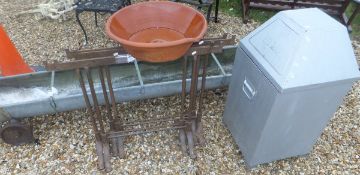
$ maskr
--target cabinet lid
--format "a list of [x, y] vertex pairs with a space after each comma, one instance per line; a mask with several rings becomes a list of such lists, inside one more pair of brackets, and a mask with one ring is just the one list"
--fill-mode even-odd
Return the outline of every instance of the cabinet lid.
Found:
[[280, 91], [287, 89], [298, 87], [323, 84], [324, 83], [359, 79], [360, 74], [354, 53], [348, 33], [347, 28], [317, 8], [310, 8], [308, 9], [290, 10], [280, 12], [266, 22], [241, 40], [240, 46], [261, 70], [273, 83]]

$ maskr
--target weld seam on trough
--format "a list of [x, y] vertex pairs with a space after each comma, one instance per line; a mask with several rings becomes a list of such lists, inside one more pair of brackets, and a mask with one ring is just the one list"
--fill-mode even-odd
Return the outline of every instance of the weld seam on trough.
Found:
[[213, 59], [221, 71], [221, 72], [225, 77], [226, 73], [223, 68], [219, 61], [218, 60], [215, 54], [213, 53], [211, 53], [211, 55]]
[[[38, 115], [51, 114], [58, 112], [63, 112], [83, 108], [85, 108], [85, 104], [81, 93], [78, 94], [61, 97], [54, 96], [54, 103], [57, 105], [55, 110], [51, 105], [51, 100], [50, 98], [38, 100], [26, 103], [14, 105], [5, 106], [4, 109], [6, 111], [14, 118], [22, 118], [34, 116]], [[175, 80], [175, 81], [147, 84], [143, 86], [145, 90], [143, 94], [138, 93], [142, 86], [135, 86], [120, 88], [115, 88], [114, 91], [116, 98], [117, 102], [122, 102], [127, 101], [144, 99], [170, 95], [180, 93], [181, 91], [181, 80]], [[223, 86], [222, 79], [225, 77], [222, 75], [213, 76], [207, 77], [206, 89], [211, 89]], [[98, 95], [98, 99], [101, 104], [104, 104], [102, 93], [99, 89], [96, 93]], [[231, 74], [226, 74], [226, 85], [230, 82]], [[190, 79], [187, 79], [187, 82], [190, 82]], [[201, 82], [201, 78], [199, 78], [199, 82]], [[189, 91], [189, 87], [187, 87], [187, 91]], [[2, 117], [0, 114], [0, 121]], [[27, 110], [30, 108], [31, 110]]]
[[50, 86], [52, 89], [54, 87], [55, 79], [55, 71], [51, 71], [51, 75]]
[[142, 93], [143, 95], [145, 88], [144, 90], [144, 85], [141, 74], [138, 64], [137, 60], [135, 58], [134, 63], [135, 67], [137, 76], [140, 83], [141, 89], [140, 88], [140, 93]]
[[0, 106], [0, 123], [7, 121], [11, 119], [10, 114], [2, 108]]

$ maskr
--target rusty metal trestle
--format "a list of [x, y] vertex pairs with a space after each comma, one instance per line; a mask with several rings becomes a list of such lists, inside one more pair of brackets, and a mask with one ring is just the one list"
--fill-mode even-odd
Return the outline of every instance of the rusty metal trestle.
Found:
[[[171, 130], [179, 130], [179, 138], [181, 150], [189, 153], [190, 157], [195, 158], [196, 156], [194, 149], [195, 145], [205, 145], [202, 123], [203, 103], [206, 80], [206, 72], [208, 64], [208, 54], [221, 53], [224, 46], [235, 44], [235, 36], [229, 38], [227, 34], [220, 38], [215, 38], [205, 39], [193, 45], [184, 56], [183, 68], [181, 102], [181, 108], [183, 112], [175, 116], [171, 116], [160, 118], [156, 118], [145, 120], [126, 121], [118, 114], [110, 73], [109, 66], [115, 64], [126, 64], [132, 61], [129, 56], [121, 47], [102, 49], [74, 51], [66, 51], [68, 58], [73, 61], [62, 63], [44, 63], [48, 71], [71, 70], [75, 70], [77, 74], [87, 108], [87, 113], [91, 119], [92, 124], [95, 135], [96, 153], [98, 156], [98, 167], [108, 172], [111, 171], [110, 156], [117, 156], [121, 158], [125, 158], [124, 143], [124, 139], [128, 136], [158, 131]], [[101, 111], [99, 102], [92, 76], [94, 72], [99, 76], [106, 112]], [[186, 103], [187, 93], [187, 69], [190, 60], [192, 64], [189, 99], [189, 104]], [[201, 75], [200, 90], [198, 93], [199, 77], [199, 73], [201, 69]]]

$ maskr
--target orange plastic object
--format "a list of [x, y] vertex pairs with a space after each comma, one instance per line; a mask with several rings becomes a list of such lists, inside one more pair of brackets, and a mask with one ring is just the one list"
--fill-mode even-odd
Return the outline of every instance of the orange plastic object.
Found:
[[30, 73], [34, 71], [26, 64], [10, 39], [2, 26], [0, 24], [0, 75], [5, 76], [10, 76], [19, 74]]
[[117, 41], [123, 46], [126, 51], [138, 60], [152, 62], [163, 62], [175, 60], [183, 56], [193, 43], [202, 39], [207, 29], [207, 23], [205, 18], [201, 13], [194, 9], [179, 3], [164, 1], [150, 1], [131, 5], [121, 9], [109, 18], [106, 25], [106, 32], [109, 37]]

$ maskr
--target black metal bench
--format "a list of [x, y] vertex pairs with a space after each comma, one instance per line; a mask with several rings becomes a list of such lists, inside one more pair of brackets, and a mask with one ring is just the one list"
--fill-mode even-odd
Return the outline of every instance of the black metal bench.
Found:
[[76, 15], [76, 19], [80, 26], [85, 36], [85, 46], [88, 42], [88, 39], [87, 34], [81, 22], [79, 17], [80, 13], [87, 11], [90, 12], [94, 12], [95, 14], [95, 22], [96, 26], [98, 26], [97, 19], [97, 13], [114, 13], [123, 7], [124, 7], [131, 4], [131, 0], [82, 0], [76, 3], [77, 6], [75, 11]]
[[[173, 0], [176, 2], [186, 3], [192, 5], [197, 6], [199, 10], [200, 9], [204, 7], [207, 8], [206, 17], [208, 22], [210, 22], [211, 18], [211, 14], [214, 2], [214, 0]], [[215, 0], [215, 16], [213, 17], [214, 21], [214, 22], [218, 22], [218, 14], [219, 4], [220, 0]]]
[[[250, 9], [252, 8], [270, 10], [285, 10], [294, 9], [307, 8], [316, 7], [337, 18], [345, 25], [351, 30], [350, 26], [352, 21], [359, 10], [355, 10], [351, 16], [349, 20], [345, 14], [345, 11], [349, 4], [351, 0], [242, 0], [243, 14], [243, 20], [245, 23], [248, 21]], [[360, 3], [356, 0], [353, 2]]]

